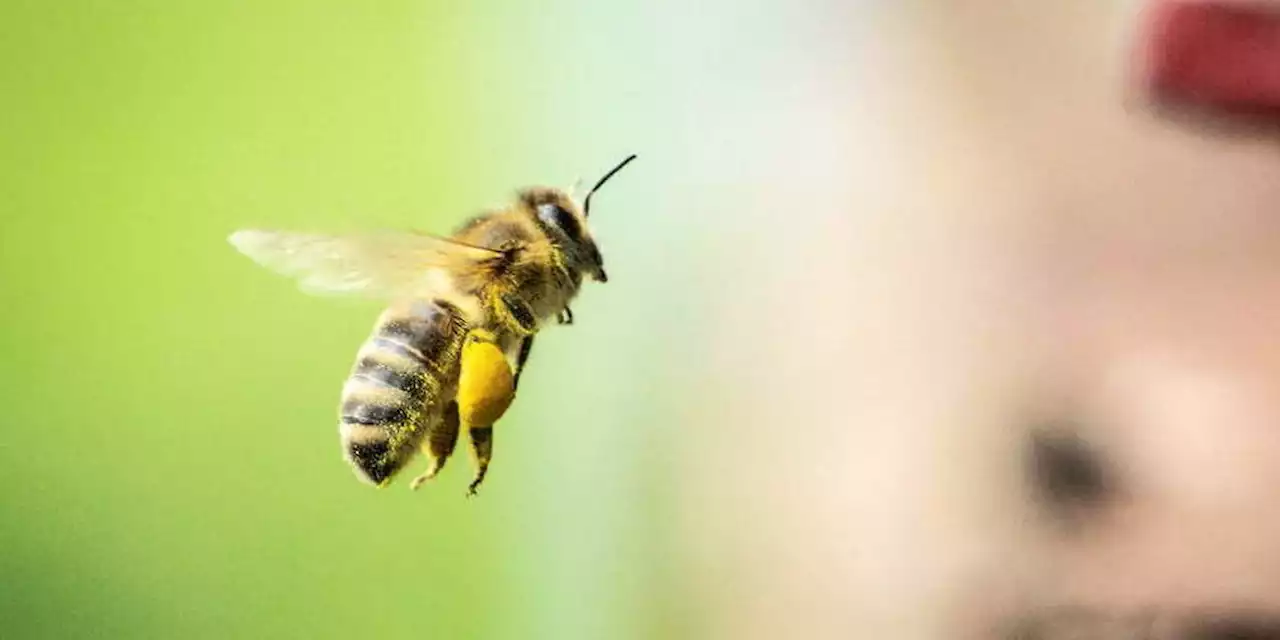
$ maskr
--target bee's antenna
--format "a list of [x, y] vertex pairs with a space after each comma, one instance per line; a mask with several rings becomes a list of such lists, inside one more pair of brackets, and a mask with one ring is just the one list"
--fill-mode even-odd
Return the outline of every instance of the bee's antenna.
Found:
[[588, 218], [590, 209], [590, 201], [593, 194], [612, 177], [624, 167], [636, 158], [636, 154], [632, 154], [625, 159], [619, 164], [603, 176], [592, 188], [585, 198], [583, 208], [583, 216]]

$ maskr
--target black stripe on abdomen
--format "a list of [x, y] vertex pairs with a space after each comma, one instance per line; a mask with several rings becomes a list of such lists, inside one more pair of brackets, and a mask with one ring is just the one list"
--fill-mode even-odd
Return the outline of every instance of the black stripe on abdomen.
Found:
[[379, 350], [395, 354], [400, 357], [411, 361], [419, 365], [425, 366], [429, 364], [427, 357], [419, 350], [398, 338], [379, 335], [372, 338], [371, 343]]
[[408, 413], [404, 406], [393, 404], [385, 404], [365, 399], [353, 399], [344, 401], [341, 411], [341, 420], [349, 424], [357, 424], [373, 426], [382, 425], [396, 425], [405, 423], [408, 419]]
[[424, 372], [416, 367], [411, 370], [399, 369], [374, 357], [364, 357], [357, 363], [352, 376], [367, 382], [372, 386], [401, 390], [413, 401], [422, 401], [425, 390]]
[[411, 304], [401, 316], [386, 321], [377, 331], [375, 341], [381, 346], [397, 350], [427, 366], [437, 366], [454, 344], [462, 321], [460, 309], [444, 300], [437, 299], [430, 301], [417, 301]]

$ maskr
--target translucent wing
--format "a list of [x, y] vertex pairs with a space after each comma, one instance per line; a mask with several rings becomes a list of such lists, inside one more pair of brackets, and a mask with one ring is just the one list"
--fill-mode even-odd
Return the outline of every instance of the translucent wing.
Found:
[[331, 235], [269, 230], [241, 230], [232, 234], [228, 240], [234, 247], [259, 264], [275, 272], [296, 279], [303, 291], [316, 295], [351, 295], [388, 299], [410, 294], [423, 287], [428, 272], [434, 268], [463, 268], [503, 255], [497, 251], [427, 234], [404, 232], [388, 232], [344, 235]]

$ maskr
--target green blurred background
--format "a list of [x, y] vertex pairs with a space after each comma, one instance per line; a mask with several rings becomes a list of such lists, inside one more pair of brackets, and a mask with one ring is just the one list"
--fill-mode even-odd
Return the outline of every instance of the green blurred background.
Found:
[[[0, 637], [339, 637], [622, 638], [679, 635], [683, 608], [667, 531], [673, 484], [666, 480], [668, 420], [681, 375], [666, 366], [697, 333], [667, 318], [685, 316], [696, 292], [653, 193], [675, 107], [660, 101], [657, 25], [642, 5], [564, 2], [541, 5], [423, 2], [7, 2], [0, 6], [3, 108], [0, 129], [2, 389], [5, 427], [0, 449]], [[380, 492], [358, 482], [340, 457], [335, 418], [339, 388], [378, 310], [377, 304], [309, 298], [234, 252], [224, 239], [234, 228], [260, 226], [324, 230], [399, 227], [446, 230], [474, 212], [505, 201], [519, 185], [590, 180], [632, 151], [642, 158], [598, 198], [596, 224], [613, 280], [583, 292], [574, 328], [553, 330], [539, 342], [518, 401], [497, 438], [494, 466], [479, 500], [464, 500], [469, 463], [461, 456], [427, 489], [412, 494], [402, 482]]]

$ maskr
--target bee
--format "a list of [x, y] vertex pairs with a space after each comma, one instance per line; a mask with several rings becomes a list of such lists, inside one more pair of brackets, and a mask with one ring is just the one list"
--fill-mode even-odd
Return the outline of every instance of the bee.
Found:
[[511, 205], [466, 220], [450, 237], [408, 231], [330, 235], [286, 231], [240, 230], [228, 237], [231, 245], [260, 265], [296, 280], [304, 292], [320, 295], [358, 295], [388, 302], [358, 354], [340, 396], [339, 431], [343, 454], [360, 479], [383, 488], [420, 452], [427, 458], [427, 469], [410, 483], [415, 490], [442, 470], [462, 433], [467, 434], [476, 470], [467, 495], [475, 495], [487, 472], [493, 449], [493, 427], [511, 405], [538, 331], [549, 323], [573, 324], [571, 305], [585, 279], [608, 282], [602, 255], [587, 225], [592, 195], [637, 156], [631, 155], [603, 176], [579, 204], [566, 190], [547, 187], [522, 188]]

